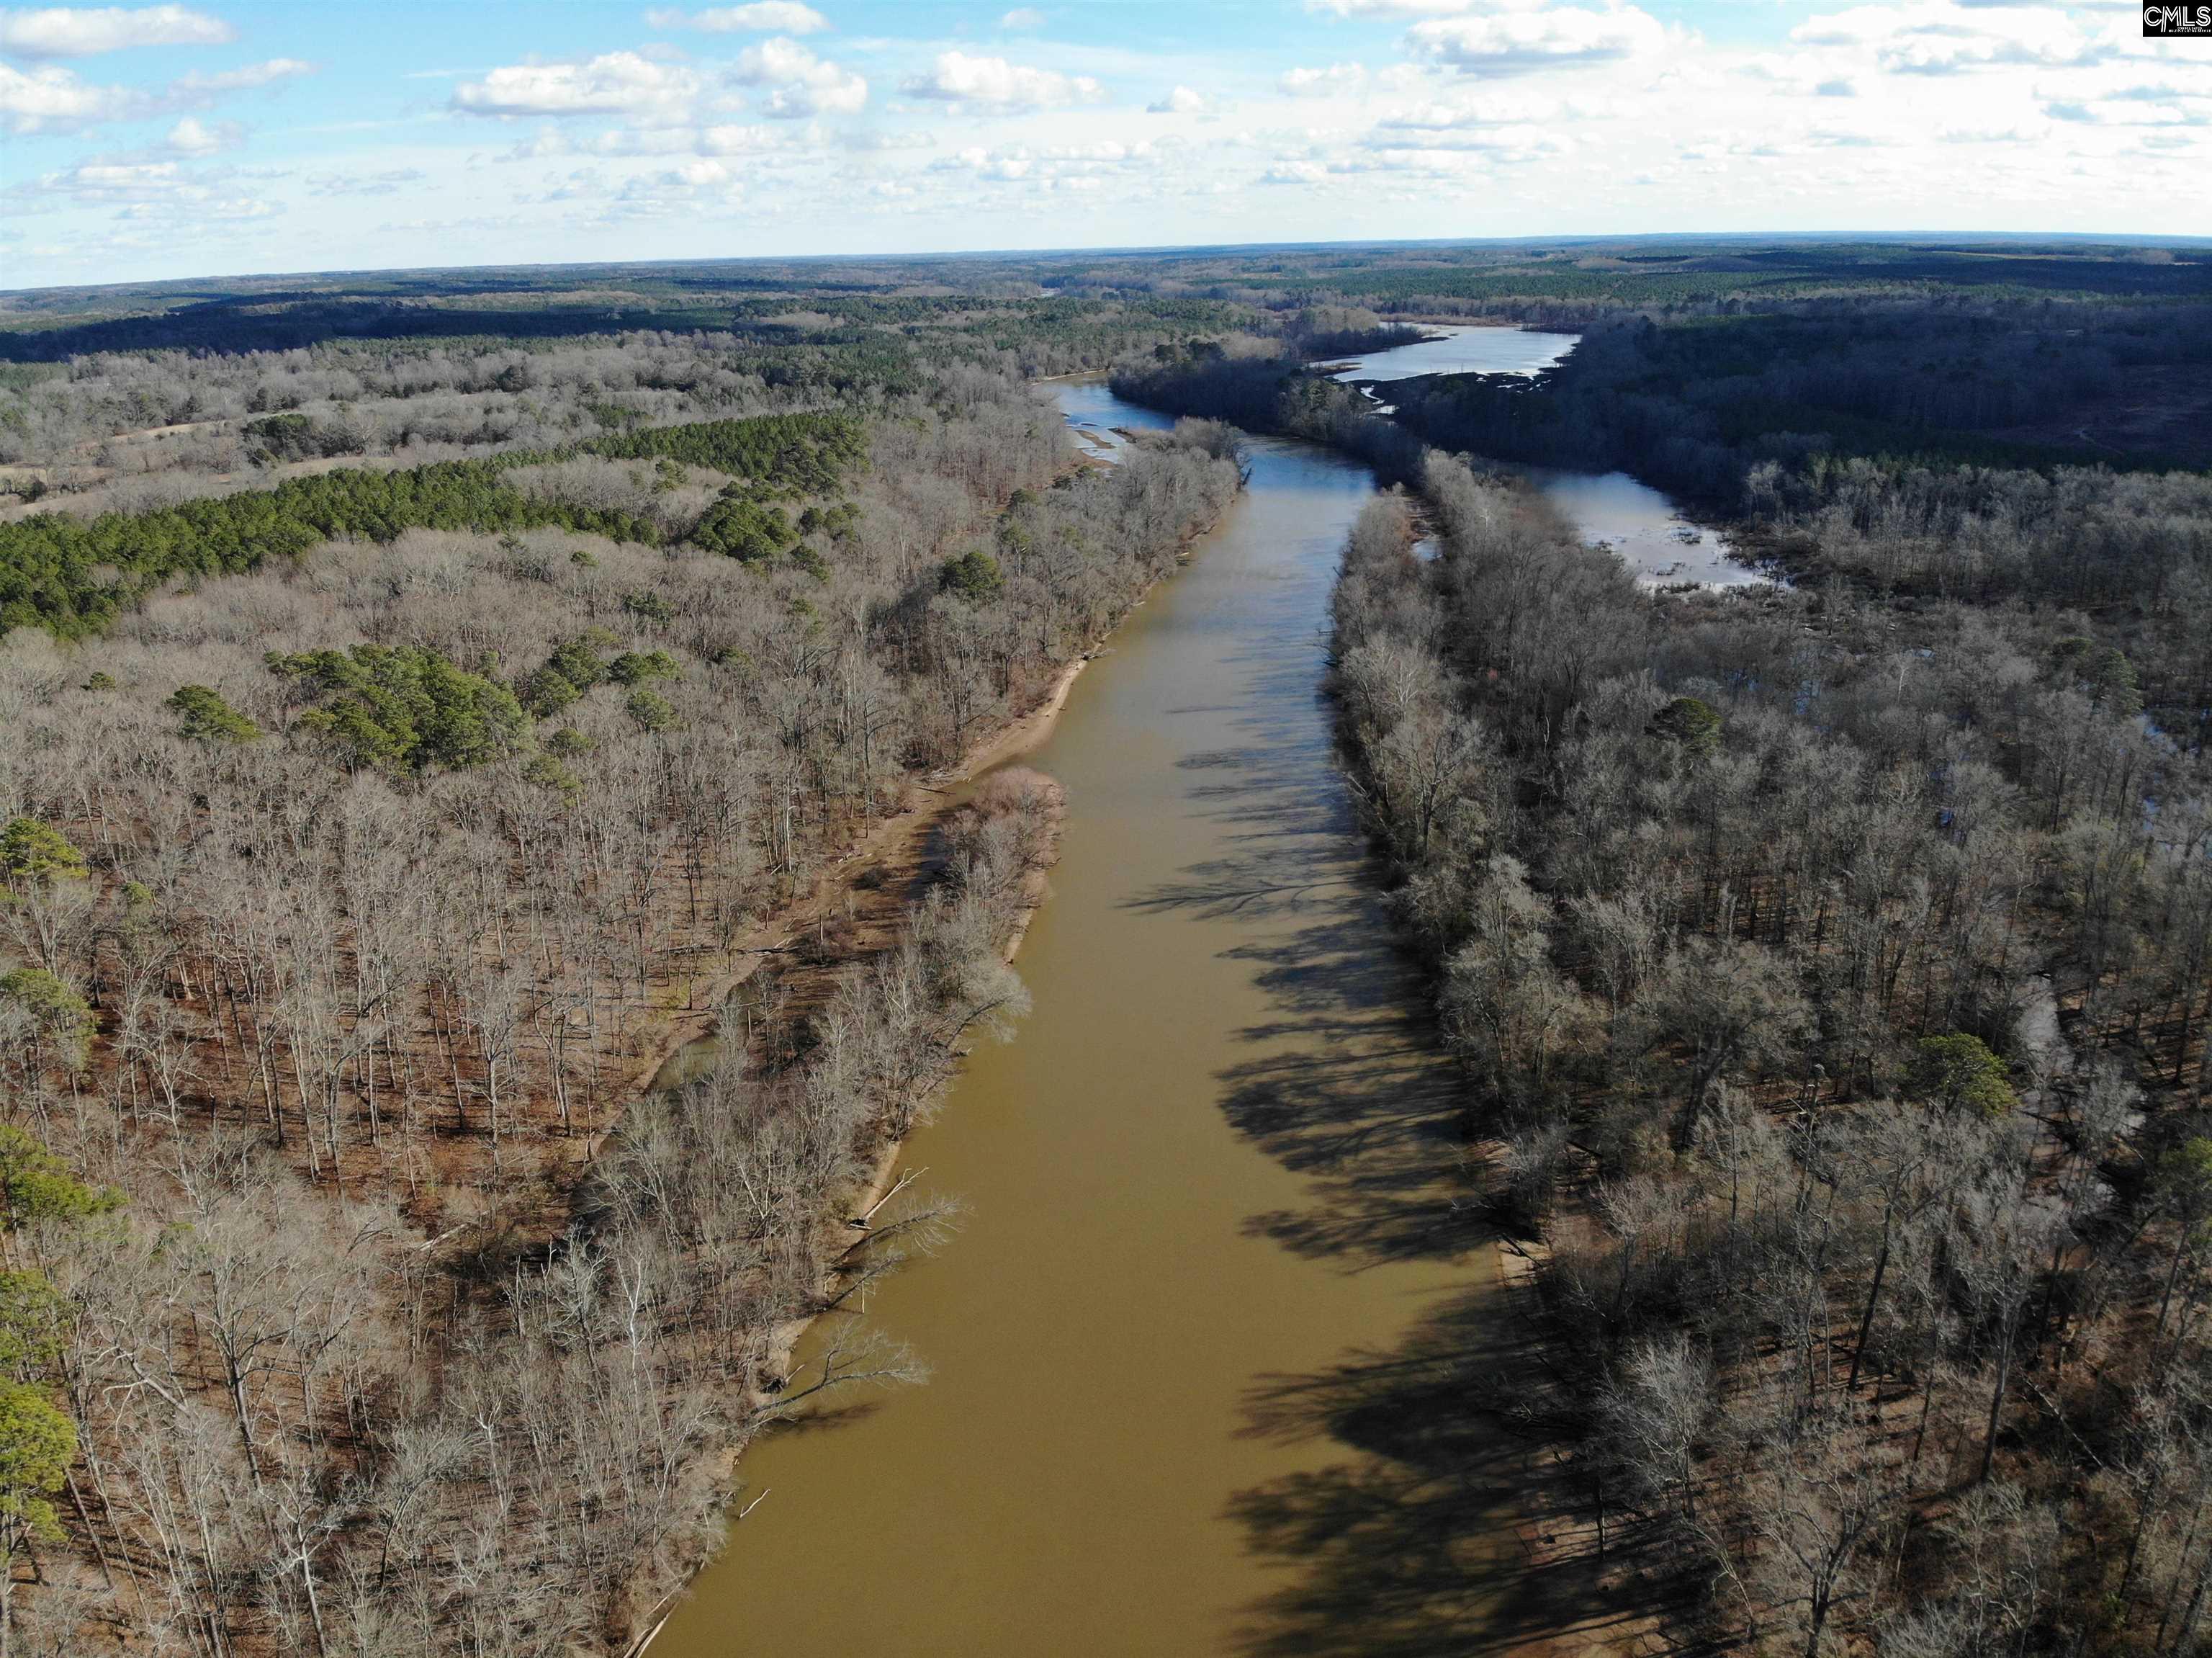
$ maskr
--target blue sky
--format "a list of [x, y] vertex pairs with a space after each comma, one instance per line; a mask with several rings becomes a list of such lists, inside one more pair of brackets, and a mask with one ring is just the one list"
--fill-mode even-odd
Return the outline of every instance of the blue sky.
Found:
[[269, 271], [494, 263], [1247, 241], [1691, 231], [1979, 229], [2212, 234], [2212, 41], [2142, 40], [2133, 0], [2014, 5], [1965, 0], [1068, 0], [1016, 8], [953, 0], [762, 0], [720, 6], [495, 0], [369, 4], [344, 0], [193, 0], [192, 4], [0, 9], [0, 288]]

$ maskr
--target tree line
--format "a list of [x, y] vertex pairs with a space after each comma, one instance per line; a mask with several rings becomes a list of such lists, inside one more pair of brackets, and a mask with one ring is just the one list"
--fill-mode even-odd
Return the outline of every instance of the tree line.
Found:
[[2063, 631], [2104, 635], [2131, 658], [2150, 716], [2185, 746], [2202, 747], [2212, 701], [2212, 491], [2203, 472], [2155, 464], [2087, 464], [2078, 454], [2030, 454], [1976, 437], [1978, 428], [2118, 383], [2118, 376], [2208, 349], [2185, 310], [2081, 305], [2055, 314], [1998, 308], [1807, 305], [1784, 314], [1659, 323], [1643, 315], [1611, 321], [1585, 336], [1563, 363], [1537, 376], [1449, 375], [1392, 382], [1395, 417], [1377, 420], [1355, 391], [1307, 372], [1297, 357], [1262, 339], [1231, 337], [1165, 344], [1116, 365], [1116, 392], [1149, 405], [1306, 437], [1363, 455], [1386, 480], [1419, 484], [1423, 447], [1573, 468], [1629, 470], [1737, 524], [1741, 545], [1808, 582], [1843, 581], [1866, 595], [1999, 603], [2014, 595], [2074, 616]]
[[0, 366], [0, 487], [55, 507], [138, 509], [254, 484], [252, 474], [358, 457], [416, 465], [497, 448], [556, 449], [637, 430], [813, 406], [869, 416], [893, 399], [931, 399], [958, 369], [1032, 376], [1100, 368], [1130, 350], [1261, 317], [1242, 308], [1133, 295], [1111, 300], [1048, 299], [975, 288], [972, 277], [958, 294], [854, 296], [824, 277], [758, 300], [759, 314], [736, 327], [596, 326], [549, 338], [449, 338], [423, 332], [257, 349], [245, 332], [191, 349], [106, 350], [39, 366]]
[[1493, 1145], [1480, 1200], [1537, 1265], [1528, 1301], [1548, 1353], [1543, 1376], [1515, 1414], [1576, 1491], [1577, 1548], [1609, 1552], [1680, 1590], [1694, 1627], [1727, 1644], [1910, 1654], [2189, 1652], [2199, 1640], [2212, 1559], [2197, 1515], [2207, 1479], [2205, 1217], [2211, 1213], [2212, 789], [2202, 753], [2143, 726], [2112, 636], [2060, 607], [1964, 598], [1881, 603], [1840, 584], [1753, 595], [1650, 595], [1512, 480], [1432, 456], [1419, 495], [1439, 550], [1420, 559], [1407, 499], [1380, 498], [1352, 535], [1337, 598], [1333, 677], [1360, 800], [1394, 869], [1407, 934], [1432, 969], [1439, 1022], [1468, 1078], [1471, 1132]]
[[[88, 522], [70, 513], [44, 512], [0, 526], [0, 627], [42, 625], [66, 638], [98, 631], [157, 585], [180, 576], [240, 573], [269, 558], [295, 558], [331, 538], [351, 537], [388, 543], [406, 529], [505, 531], [549, 526], [647, 543], [660, 539], [659, 527], [640, 515], [518, 487], [505, 475], [516, 467], [558, 466], [568, 454], [511, 451], [487, 460], [442, 462], [392, 472], [350, 469], [289, 479], [270, 491], [224, 495], [151, 512], [103, 514]], [[636, 431], [583, 445], [577, 453], [622, 459], [684, 459], [743, 479], [751, 493], [775, 495], [831, 491], [864, 453], [860, 427], [847, 416], [790, 413]]]

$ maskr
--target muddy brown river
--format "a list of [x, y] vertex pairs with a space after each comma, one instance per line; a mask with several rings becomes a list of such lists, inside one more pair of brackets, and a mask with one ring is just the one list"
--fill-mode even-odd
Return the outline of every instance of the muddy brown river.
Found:
[[[981, 1048], [901, 1161], [969, 1205], [959, 1235], [872, 1293], [866, 1320], [927, 1361], [927, 1386], [843, 1395], [747, 1451], [739, 1504], [757, 1503], [652, 1649], [653, 1658], [842, 1651], [910, 1658], [1161, 1658], [1164, 1654], [1437, 1652], [1485, 1627], [1512, 1535], [1498, 1517], [1498, 1487], [1469, 1478], [1490, 1432], [1479, 1419], [1509, 1380], [1472, 1363], [1457, 1332], [1480, 1326], [1496, 1264], [1463, 1203], [1462, 1145], [1447, 1074], [1424, 1027], [1330, 754], [1328, 711], [1319, 698], [1329, 588], [1346, 528], [1373, 486], [1365, 469], [1305, 445], [1259, 440], [1249, 490], [1079, 680], [1055, 730], [1024, 760], [1062, 779], [1070, 795], [1061, 859], [1017, 963], [1036, 1004], [1011, 1043]], [[1096, 433], [1164, 424], [1091, 384], [1060, 390], [1071, 423]]]

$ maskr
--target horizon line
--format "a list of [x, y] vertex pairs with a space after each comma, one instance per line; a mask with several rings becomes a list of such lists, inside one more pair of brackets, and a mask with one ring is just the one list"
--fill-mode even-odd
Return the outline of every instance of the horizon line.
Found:
[[1643, 243], [1747, 243], [1766, 245], [1848, 242], [1903, 246], [1948, 242], [2212, 249], [2212, 235], [2166, 235], [2140, 232], [1889, 230], [1844, 229], [1785, 232], [1670, 231], [1487, 237], [1391, 238], [1107, 245], [1052, 247], [970, 248], [875, 253], [719, 254], [646, 259], [407, 265], [218, 272], [131, 281], [0, 289], [0, 301], [21, 296], [93, 295], [114, 290], [153, 290], [228, 282], [400, 276], [472, 271], [634, 271], [711, 265], [783, 265], [829, 263], [892, 265], [963, 260], [1043, 260], [1109, 256], [1160, 257], [1326, 249], [1559, 247]]

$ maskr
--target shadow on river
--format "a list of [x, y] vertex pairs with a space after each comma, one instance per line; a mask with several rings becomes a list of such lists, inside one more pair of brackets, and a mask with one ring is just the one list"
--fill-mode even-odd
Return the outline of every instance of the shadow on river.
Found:
[[[793, 1644], [923, 1658], [1332, 1654], [1437, 1658], [1516, 1647], [1557, 1623], [1510, 1522], [1522, 1482], [1521, 1441], [1504, 1429], [1532, 1360], [1513, 1350], [1493, 1247], [1471, 1204], [1462, 1107], [1358, 836], [1318, 692], [1329, 593], [1345, 533], [1373, 485], [1364, 467], [1297, 443], [1255, 442], [1251, 490], [1078, 681], [1060, 724], [1026, 759], [1070, 790], [1061, 858], [1018, 962], [1036, 1006], [1012, 1040], [970, 1055], [939, 1120], [910, 1137], [902, 1161], [969, 1200], [963, 1234], [874, 1291], [866, 1324], [927, 1359], [931, 1386], [871, 1395], [764, 1436], [745, 1454], [742, 1503], [759, 1501], [653, 1647], [654, 1658], [715, 1658]], [[1157, 428], [1162, 419], [1085, 383], [1059, 388], [1079, 430]], [[832, 1337], [822, 1320], [801, 1348], [800, 1367]]]
[[[1230, 954], [1250, 965], [1276, 1018], [1239, 1033], [1261, 1051], [1220, 1073], [1224, 1116], [1249, 1142], [1309, 1182], [1301, 1204], [1249, 1217], [1246, 1230], [1346, 1272], [1413, 1262], [1471, 1264], [1468, 1289], [1438, 1297], [1392, 1345], [1350, 1351], [1320, 1369], [1257, 1377], [1243, 1399], [1243, 1436], [1291, 1447], [1329, 1446], [1338, 1459], [1236, 1492], [1228, 1506], [1255, 1557], [1284, 1567], [1285, 1581], [1247, 1610], [1235, 1648], [1255, 1657], [1431, 1658], [1536, 1649], [1572, 1624], [1583, 1639], [1602, 1634], [1586, 1606], [1564, 1609], [1560, 1590], [1528, 1561], [1512, 1527], [1530, 1518], [1524, 1387], [1540, 1356], [1528, 1350], [1489, 1270], [1492, 1232], [1472, 1202], [1473, 1182], [1438, 1178], [1468, 1155], [1463, 1104], [1449, 1075], [1438, 1071], [1429, 1033], [1399, 1018], [1413, 991], [1402, 964], [1373, 948], [1388, 919], [1365, 885], [1372, 875], [1320, 849], [1343, 845], [1353, 831], [1342, 795], [1313, 797], [1301, 765], [1273, 765], [1266, 744], [1182, 762], [1209, 777], [1194, 792], [1231, 831], [1238, 849], [1132, 901], [1139, 907], [1285, 921], [1285, 930]], [[1340, 885], [1360, 893], [1351, 905], [1318, 901]], [[1279, 1046], [1285, 1035], [1322, 1039], [1323, 1047]]]

